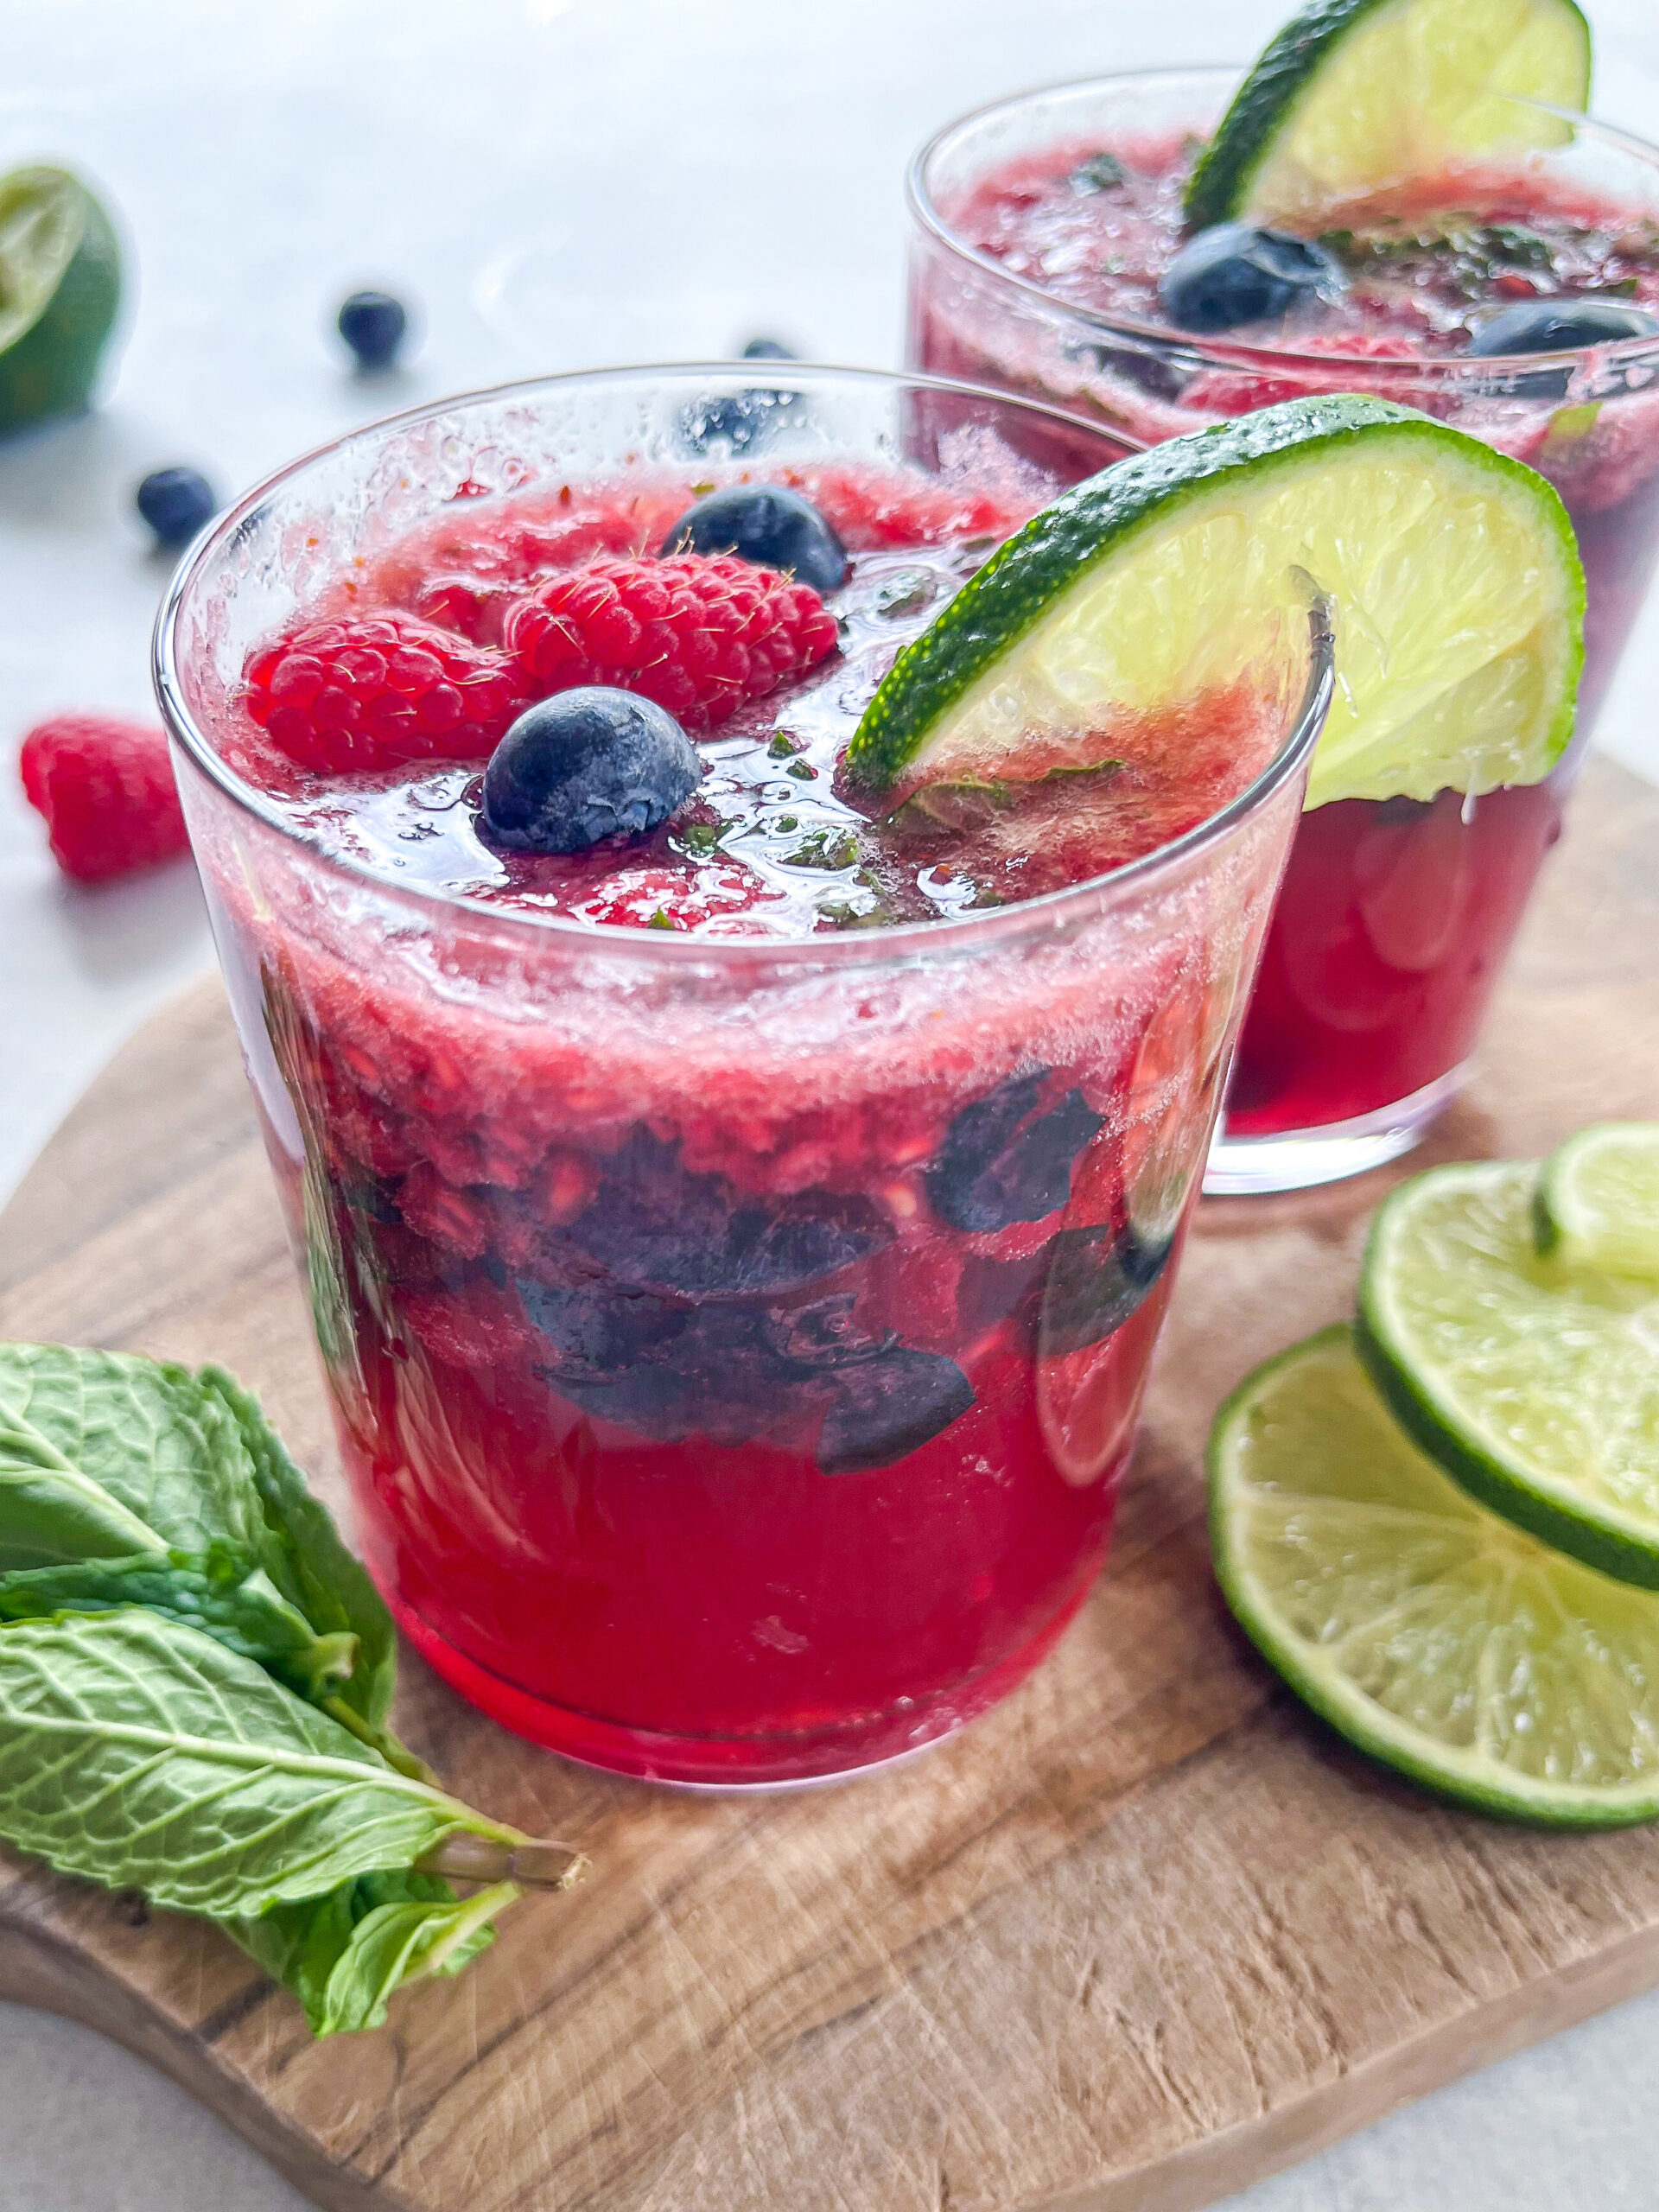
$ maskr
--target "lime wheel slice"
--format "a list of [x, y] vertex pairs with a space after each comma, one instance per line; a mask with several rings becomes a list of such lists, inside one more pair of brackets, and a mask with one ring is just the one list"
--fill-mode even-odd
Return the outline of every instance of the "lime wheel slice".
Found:
[[849, 779], [874, 790], [1032, 781], [1065, 767], [1136, 754], [1139, 733], [1247, 689], [1282, 706], [1306, 665], [1309, 582], [1335, 606], [1338, 690], [1313, 766], [1307, 804], [1344, 798], [1430, 797], [1446, 785], [1474, 793], [1544, 776], [1569, 741], [1582, 646], [1583, 577], [1571, 526], [1554, 490], [1527, 467], [1449, 427], [1376, 398], [1292, 400], [1132, 457], [1070, 491], [1006, 543], [897, 659], [862, 717], [845, 758]]
[[1210, 1441], [1210, 1514], [1215, 1567], [1228, 1604], [1253, 1643], [1300, 1698], [1363, 1751], [1431, 1789], [1487, 1813], [1580, 1829], [1626, 1825], [1659, 1816], [1659, 1598], [1607, 1578], [1484, 1510], [1417, 1449], [1384, 1408], [1355, 1354], [1347, 1328], [1337, 1326], [1293, 1347], [1249, 1376], [1219, 1411]]
[[0, 434], [85, 408], [90, 401], [100, 360], [115, 321], [121, 290], [120, 251], [112, 225], [97, 200], [78, 178], [60, 168], [35, 165], [0, 176]]
[[1443, 1467], [1486, 1506], [1612, 1577], [1659, 1589], [1659, 1283], [1586, 1268], [1567, 1269], [1535, 1251], [1533, 1213], [1540, 1173], [1535, 1164], [1487, 1161], [1433, 1168], [1397, 1188], [1377, 1211], [1370, 1235], [1361, 1276], [1356, 1337], [1363, 1361], [1398, 1420]]
[[1250, 71], [1188, 182], [1185, 214], [1194, 230], [1230, 219], [1315, 232], [1340, 208], [1405, 181], [1437, 176], [1460, 162], [1568, 140], [1573, 125], [1547, 107], [1581, 110], [1587, 104], [1592, 63], [1589, 28], [1573, 0], [1317, 0], [1283, 27]]
[[1595, 1124], [1567, 1141], [1544, 1162], [1535, 1196], [1534, 1226], [1538, 1250], [1567, 1268], [1597, 1269], [1659, 1281], [1659, 1122]]

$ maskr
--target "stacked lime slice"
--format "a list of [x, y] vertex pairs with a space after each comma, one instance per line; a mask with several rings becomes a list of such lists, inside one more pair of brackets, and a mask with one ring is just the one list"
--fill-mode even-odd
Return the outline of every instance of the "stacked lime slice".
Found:
[[1400, 1186], [1379, 1211], [1366, 1249], [1355, 1322], [1297, 1344], [1246, 1378], [1219, 1413], [1211, 1441], [1211, 1511], [1217, 1571], [1232, 1609], [1257, 1646], [1305, 1700], [1359, 1746], [1443, 1794], [1493, 1812], [1567, 1826], [1610, 1826], [1659, 1816], [1659, 1125], [1629, 1123], [1584, 1131], [1544, 1163], [1483, 1162], [1432, 1170]]

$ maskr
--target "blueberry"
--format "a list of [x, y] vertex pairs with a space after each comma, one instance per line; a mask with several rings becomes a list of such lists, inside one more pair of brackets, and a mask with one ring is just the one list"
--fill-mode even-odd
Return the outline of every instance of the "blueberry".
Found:
[[682, 442], [695, 454], [724, 453], [735, 457], [763, 444], [775, 428], [802, 420], [798, 395], [787, 391], [753, 389], [728, 394], [705, 396], [688, 404], [681, 413], [679, 428]]
[[593, 1287], [551, 1288], [532, 1281], [518, 1284], [526, 1313], [547, 1339], [550, 1358], [540, 1372], [552, 1389], [585, 1412], [658, 1441], [671, 1441], [696, 1433], [727, 1445], [792, 1431], [803, 1446], [822, 1395], [802, 1391], [797, 1370], [777, 1351], [775, 1325], [764, 1313], [717, 1306], [690, 1307], [649, 1296]]
[[1284, 232], [1225, 222], [1198, 232], [1182, 249], [1160, 280], [1160, 299], [1171, 321], [1184, 328], [1209, 334], [1281, 315], [1299, 302], [1340, 292], [1345, 281], [1337, 261], [1318, 244]]
[[838, 1370], [833, 1377], [833, 1395], [824, 1417], [815, 1456], [821, 1471], [830, 1476], [885, 1466], [918, 1449], [963, 1414], [974, 1402], [975, 1392], [962, 1370], [950, 1358], [899, 1344], [868, 1360]]
[[1105, 1224], [1060, 1230], [1049, 1248], [1039, 1323], [1039, 1349], [1046, 1357], [1073, 1352], [1107, 1338], [1130, 1319], [1159, 1279], [1173, 1248], [1173, 1236], [1146, 1239], [1130, 1227], [1119, 1231]]
[[814, 1371], [837, 1368], [884, 1353], [897, 1341], [894, 1332], [885, 1331], [875, 1336], [857, 1319], [857, 1294], [849, 1292], [833, 1294], [789, 1311], [779, 1319], [779, 1349], [791, 1363]]
[[517, 1286], [532, 1325], [546, 1338], [554, 1359], [553, 1372], [576, 1380], [594, 1382], [636, 1364], [650, 1350], [664, 1348], [683, 1326], [686, 1315], [664, 1307], [658, 1300], [587, 1286], [549, 1285], [525, 1277]]
[[761, 566], [792, 573], [798, 580], [822, 594], [838, 588], [846, 573], [847, 554], [836, 533], [818, 509], [799, 493], [782, 486], [758, 484], [735, 486], [708, 495], [686, 512], [670, 531], [662, 548], [664, 554], [688, 550], [708, 554], [731, 553]]
[[391, 365], [403, 343], [409, 326], [406, 308], [396, 297], [380, 291], [366, 290], [351, 295], [340, 306], [337, 319], [338, 331], [363, 368], [379, 369]]
[[657, 703], [617, 689], [580, 686], [528, 708], [506, 731], [490, 758], [484, 777], [483, 819], [493, 842], [510, 849], [569, 854], [618, 832], [641, 833], [660, 825], [691, 793], [699, 781], [700, 766], [694, 747], [677, 721]]
[[175, 549], [188, 542], [218, 511], [219, 502], [211, 486], [199, 472], [185, 467], [169, 467], [148, 474], [136, 489], [136, 505], [160, 545]]
[[1572, 350], [1659, 333], [1659, 319], [1643, 309], [1621, 302], [1581, 297], [1517, 302], [1484, 320], [1470, 342], [1469, 353], [1480, 358]]
[[1154, 397], [1166, 400], [1179, 398], [1191, 378], [1191, 368], [1166, 357], [1168, 347], [1160, 352], [1155, 340], [1143, 344], [1127, 338], [1112, 345], [1072, 338], [1065, 341], [1065, 356], [1114, 379], [1135, 385]]
[[958, 1111], [925, 1176], [934, 1211], [951, 1227], [971, 1233], [993, 1232], [1017, 1222], [1039, 1221], [1067, 1200], [1072, 1163], [1102, 1126], [1102, 1120], [1075, 1089], [1047, 1112], [1036, 1112], [1048, 1071], [1041, 1068], [1008, 1079], [988, 1095]]
[[[715, 452], [736, 456], [764, 444], [776, 428], [801, 426], [808, 418], [803, 395], [785, 390], [751, 388], [727, 393], [704, 395], [684, 404], [679, 414], [679, 433], [682, 444], [696, 454]], [[741, 358], [754, 360], [792, 360], [796, 356], [779, 341], [762, 336], [749, 340]]]
[[893, 1226], [884, 1211], [862, 1197], [807, 1190], [764, 1206], [718, 1175], [691, 1173], [681, 1164], [677, 1148], [639, 1129], [605, 1166], [592, 1202], [563, 1233], [563, 1240], [594, 1269], [621, 1286], [716, 1300], [782, 1296], [806, 1287], [871, 1255], [891, 1241]]
[[542, 1376], [556, 1393], [591, 1415], [662, 1442], [697, 1435], [729, 1446], [760, 1438], [806, 1452], [817, 1431], [816, 1459], [826, 1474], [882, 1465], [912, 1451], [968, 1409], [975, 1394], [956, 1363], [871, 1333], [855, 1321], [853, 1297], [833, 1297], [793, 1311], [709, 1301], [696, 1306], [600, 1281], [555, 1286], [523, 1277], [516, 1284], [526, 1314], [547, 1343]]

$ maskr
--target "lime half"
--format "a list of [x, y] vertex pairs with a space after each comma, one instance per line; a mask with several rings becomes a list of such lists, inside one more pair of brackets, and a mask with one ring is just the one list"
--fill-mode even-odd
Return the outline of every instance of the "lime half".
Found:
[[1597, 1269], [1659, 1281], [1659, 1122], [1595, 1124], [1567, 1141], [1543, 1163], [1535, 1198], [1534, 1226], [1538, 1249], [1568, 1268]]
[[78, 178], [58, 168], [29, 167], [0, 176], [0, 435], [50, 417], [80, 411], [88, 404], [103, 352], [114, 325], [121, 289], [120, 254], [113, 227], [97, 200]]
[[1433, 1169], [1401, 1185], [1382, 1205], [1372, 1225], [1362, 1271], [1356, 1335], [1361, 1354], [1395, 1414], [1428, 1452], [1477, 1497], [1522, 1527], [1614, 1577], [1659, 1589], [1659, 1284], [1592, 1269], [1566, 1269], [1535, 1251], [1532, 1214], [1539, 1171], [1534, 1163], [1478, 1162]]
[[1428, 1788], [1486, 1812], [1567, 1827], [1616, 1827], [1659, 1816], [1659, 1599], [1599, 1574], [1481, 1509], [1420, 1452], [1387, 1414], [1339, 1325], [1290, 1349], [1251, 1374], [1220, 1409], [1210, 1441], [1210, 1512], [1215, 1567], [1228, 1603], [1249, 1637], [1300, 1697], [1361, 1749]]
[[1346, 204], [1412, 180], [1432, 179], [1462, 161], [1566, 141], [1573, 126], [1528, 102], [1580, 110], [1587, 104], [1591, 67], [1590, 33], [1573, 0], [1314, 0], [1276, 35], [1250, 72], [1188, 182], [1185, 213], [1194, 229], [1232, 218], [1315, 232]]
[[1527, 467], [1447, 426], [1376, 398], [1294, 400], [1136, 454], [1071, 490], [1010, 538], [898, 659], [864, 715], [847, 753], [848, 773], [870, 788], [995, 782], [1135, 753], [1136, 726], [1252, 687], [1285, 696], [1291, 658], [1305, 660], [1308, 577], [1335, 603], [1338, 690], [1313, 766], [1308, 805], [1343, 798], [1431, 797], [1446, 785], [1472, 793], [1541, 778], [1569, 741], [1581, 648], [1584, 583], [1571, 526], [1553, 488]]

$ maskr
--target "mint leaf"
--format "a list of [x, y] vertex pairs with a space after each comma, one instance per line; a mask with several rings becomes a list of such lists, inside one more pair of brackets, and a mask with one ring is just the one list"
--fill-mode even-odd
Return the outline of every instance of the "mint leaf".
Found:
[[[827, 826], [810, 831], [798, 846], [783, 857], [784, 865], [828, 872], [839, 872], [853, 865], [858, 856], [858, 845], [854, 835], [837, 828]], [[784, 828], [781, 821], [774, 826]]]
[[1111, 153], [1101, 150], [1088, 157], [1071, 172], [1070, 181], [1073, 191], [1080, 194], [1097, 194], [1123, 185], [1127, 173], [1122, 164]]
[[263, 1507], [269, 1539], [264, 1554], [266, 1567], [277, 1585], [319, 1632], [354, 1638], [358, 1659], [349, 1678], [317, 1702], [401, 1772], [430, 1781], [430, 1770], [385, 1726], [395, 1690], [397, 1652], [395, 1624], [361, 1561], [346, 1548], [327, 1507], [315, 1497], [255, 1398], [223, 1370], [208, 1367], [197, 1380], [228, 1407], [242, 1436]]
[[359, 1658], [350, 1681], [340, 1693], [344, 1702], [373, 1730], [384, 1727], [396, 1687], [397, 1640], [391, 1617], [363, 1565], [345, 1545], [328, 1509], [308, 1491], [305, 1479], [255, 1398], [222, 1369], [208, 1367], [198, 1377], [200, 1387], [227, 1408], [247, 1454], [270, 1541], [263, 1561], [273, 1580], [318, 1632], [348, 1632], [359, 1639]]
[[219, 1539], [257, 1554], [264, 1539], [264, 1516], [246, 1452], [227, 1408], [181, 1368], [130, 1356], [56, 1346], [0, 1343], [0, 1570], [131, 1554], [142, 1549], [200, 1551]]
[[0, 1622], [49, 1619], [66, 1612], [101, 1612], [138, 1605], [211, 1635], [226, 1648], [264, 1667], [300, 1694], [317, 1701], [334, 1696], [353, 1673], [359, 1640], [350, 1633], [318, 1634], [252, 1560], [230, 1545], [219, 1544], [202, 1554], [143, 1552], [123, 1560], [96, 1560], [0, 1574]]
[[520, 1894], [512, 1882], [497, 1883], [463, 1901], [440, 1878], [410, 1872], [365, 1874], [318, 1900], [278, 1907], [258, 1919], [225, 1921], [226, 1929], [267, 1973], [301, 2000], [314, 2035], [377, 2028], [385, 2023], [388, 1999], [399, 1988], [424, 1974], [456, 1974], [493, 1940], [493, 1919]]
[[424, 1783], [398, 1772], [339, 1723], [286, 1690], [260, 1667], [195, 1629], [143, 1609], [0, 1626], [0, 1836], [58, 1868], [118, 1888], [137, 1888], [158, 1905], [224, 1917], [256, 1917], [276, 1905], [321, 1896], [364, 1874], [410, 1866], [451, 1836], [467, 1833], [514, 1845], [525, 1840]]
[[[18, 1571], [179, 1552], [196, 1561], [227, 1547], [245, 1573], [261, 1567], [278, 1597], [301, 1615], [324, 1652], [274, 1669], [288, 1685], [310, 1695], [403, 1772], [424, 1779], [427, 1770], [385, 1726], [396, 1685], [397, 1640], [391, 1616], [363, 1567], [345, 1545], [327, 1508], [315, 1497], [255, 1399], [223, 1370], [189, 1370], [137, 1357], [59, 1346], [0, 1343], [0, 1572]], [[228, 1646], [267, 1661], [255, 1638]], [[357, 1662], [347, 1673], [338, 1662], [351, 1638]]]

